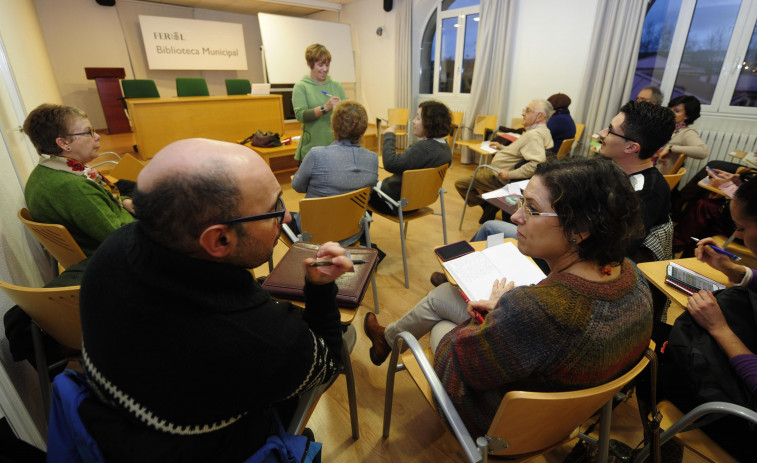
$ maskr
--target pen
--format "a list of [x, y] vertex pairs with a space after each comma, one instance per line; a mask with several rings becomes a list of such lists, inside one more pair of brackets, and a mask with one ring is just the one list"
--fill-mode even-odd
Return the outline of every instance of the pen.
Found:
[[720, 177], [718, 173], [708, 166], [706, 166], [705, 169], [706, 169], [708, 173], [717, 178], [719, 178]]
[[[311, 267], [330, 266], [334, 265], [332, 262], [328, 261], [318, 261], [310, 264], [308, 265]], [[367, 263], [367, 261], [358, 259], [352, 261], [353, 265], [358, 265]]]
[[[742, 258], [738, 256], [722, 249], [721, 248], [711, 244], [708, 244], [712, 249], [721, 254], [728, 256], [731, 260], [735, 262], [739, 262]], [[701, 240], [692, 236], [691, 239], [698, 243]]]
[[321, 93], [323, 93], [325, 95], [329, 97], [333, 97], [334, 96], [330, 94], [325, 91], [321, 91]]

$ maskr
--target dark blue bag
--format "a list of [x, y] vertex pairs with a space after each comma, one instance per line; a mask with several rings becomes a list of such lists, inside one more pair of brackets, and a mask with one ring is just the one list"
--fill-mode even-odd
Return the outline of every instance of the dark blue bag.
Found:
[[286, 432], [275, 409], [271, 408], [266, 412], [271, 422], [271, 434], [264, 445], [249, 458], [244, 463], [320, 463], [321, 459], [321, 450], [322, 444], [314, 441], [310, 441], [307, 436], [299, 435], [293, 435]]

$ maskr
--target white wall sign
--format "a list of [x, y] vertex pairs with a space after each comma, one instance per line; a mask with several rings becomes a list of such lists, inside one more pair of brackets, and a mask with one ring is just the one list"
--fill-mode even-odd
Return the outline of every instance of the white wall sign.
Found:
[[234, 23], [176, 18], [139, 15], [141, 30], [149, 67], [152, 70], [248, 70], [242, 25]]

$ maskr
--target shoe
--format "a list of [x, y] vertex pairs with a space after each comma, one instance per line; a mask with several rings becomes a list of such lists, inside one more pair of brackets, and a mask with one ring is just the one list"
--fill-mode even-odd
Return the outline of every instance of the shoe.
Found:
[[266, 281], [267, 277], [267, 275], [263, 276], [261, 276], [256, 278], [257, 283], [259, 283], [261, 285]]
[[479, 220], [479, 224], [483, 224], [487, 221], [496, 219], [496, 215], [499, 210], [497, 207], [488, 203], [482, 205], [483, 210], [483, 214]]
[[374, 313], [368, 312], [365, 317], [364, 322], [364, 331], [372, 343], [372, 346], [369, 350], [370, 359], [375, 365], [379, 366], [384, 362], [391, 352], [391, 347], [384, 336], [385, 328], [379, 324]]
[[448, 282], [448, 278], [447, 277], [444, 273], [440, 272], [433, 272], [430, 278], [430, 281], [433, 286], [437, 287], [444, 283]]

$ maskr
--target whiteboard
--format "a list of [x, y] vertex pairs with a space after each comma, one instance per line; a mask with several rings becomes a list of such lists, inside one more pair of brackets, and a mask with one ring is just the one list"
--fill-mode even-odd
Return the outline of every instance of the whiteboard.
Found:
[[297, 83], [304, 75], [309, 74], [310, 70], [305, 59], [305, 49], [313, 43], [320, 43], [328, 49], [332, 56], [329, 75], [336, 81], [351, 83], [355, 82], [355, 70], [349, 23], [345, 24], [294, 17], [258, 13], [266, 67], [270, 83]]

